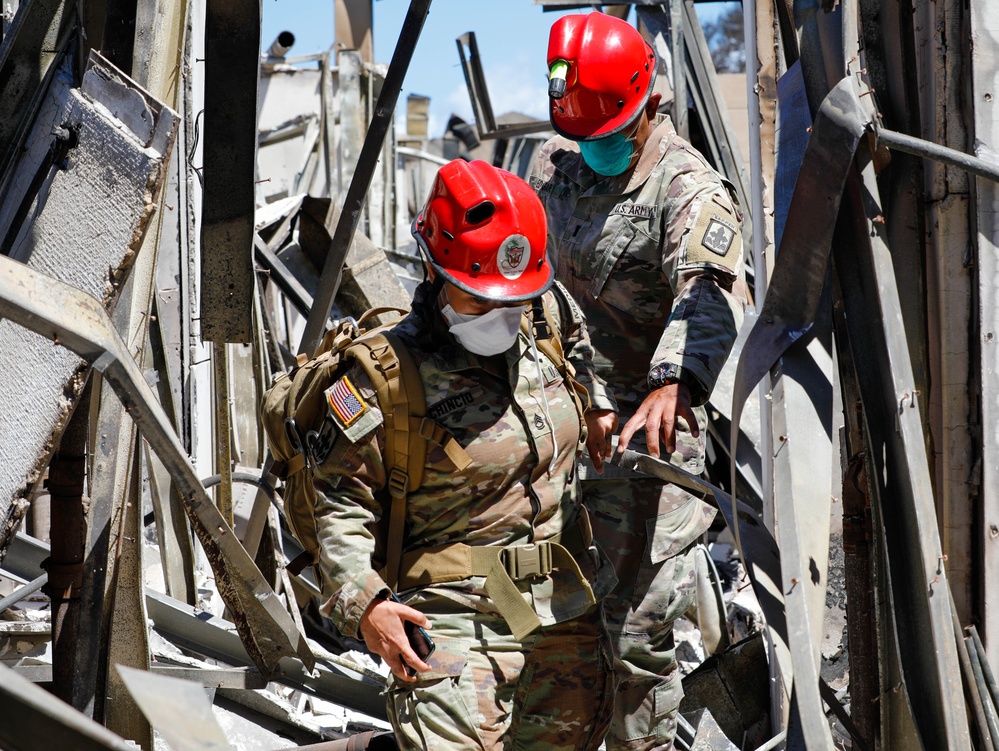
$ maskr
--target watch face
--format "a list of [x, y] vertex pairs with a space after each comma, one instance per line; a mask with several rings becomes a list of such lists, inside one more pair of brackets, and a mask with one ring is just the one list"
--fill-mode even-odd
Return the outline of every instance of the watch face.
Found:
[[678, 368], [674, 365], [662, 363], [653, 367], [648, 376], [648, 382], [651, 389], [657, 389], [665, 386], [669, 379], [676, 379]]

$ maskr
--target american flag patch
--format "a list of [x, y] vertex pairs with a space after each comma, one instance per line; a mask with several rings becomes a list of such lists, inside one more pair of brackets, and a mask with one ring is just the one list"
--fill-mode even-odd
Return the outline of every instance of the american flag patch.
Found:
[[353, 385], [349, 381], [346, 375], [325, 391], [326, 398], [330, 408], [339, 419], [345, 427], [351, 424], [367, 410], [367, 406]]

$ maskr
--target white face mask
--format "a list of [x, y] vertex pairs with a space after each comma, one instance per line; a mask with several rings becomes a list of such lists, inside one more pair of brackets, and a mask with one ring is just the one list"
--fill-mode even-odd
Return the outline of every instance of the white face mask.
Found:
[[448, 302], [442, 309], [442, 314], [449, 326], [450, 331], [465, 349], [479, 355], [488, 356], [502, 353], [509, 349], [517, 339], [524, 310], [522, 306], [496, 308], [484, 314], [470, 315], [457, 313]]

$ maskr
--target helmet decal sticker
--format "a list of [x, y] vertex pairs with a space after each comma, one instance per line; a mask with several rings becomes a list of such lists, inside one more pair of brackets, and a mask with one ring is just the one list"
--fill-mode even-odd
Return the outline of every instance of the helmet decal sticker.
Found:
[[507, 237], [500, 246], [497, 255], [497, 267], [502, 275], [506, 278], [512, 280], [519, 278], [527, 268], [530, 255], [530, 243], [524, 235], [516, 234]]

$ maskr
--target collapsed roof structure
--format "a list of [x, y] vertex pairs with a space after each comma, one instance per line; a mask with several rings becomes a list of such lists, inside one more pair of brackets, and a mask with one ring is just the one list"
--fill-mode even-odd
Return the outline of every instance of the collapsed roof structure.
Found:
[[[494, 116], [473, 32], [455, 40], [475, 114], [474, 127], [454, 119], [442, 143], [428, 138], [425, 99], [410, 97], [406, 127], [394, 118], [400, 87], [432, 0], [413, 0], [389, 65], [371, 60], [371, 0], [336, 0], [337, 51], [292, 57], [292, 35], [283, 33], [261, 57], [260, 3], [247, 0], [22, 0], [8, 4], [0, 28], [0, 392], [4, 393], [0, 486], [0, 748], [282, 748], [297, 743], [392, 748], [380, 695], [385, 672], [322, 619], [315, 580], [286, 568], [299, 551], [287, 530], [256, 407], [271, 378], [313, 347], [332, 320], [380, 306], [405, 308], [420, 274], [407, 228], [438, 164], [472, 154], [525, 176], [549, 124]], [[706, 565], [698, 634], [703, 651], [690, 665], [679, 747], [999, 749], [999, 698], [990, 665], [999, 665], [999, 305], [999, 156], [999, 8], [988, 0], [745, 0], [749, 154], [743, 154], [691, 0], [636, 0], [603, 9], [633, 20], [658, 50], [675, 124], [734, 185], [743, 207], [755, 305], [710, 405], [710, 472], [699, 479], [630, 452], [624, 460], [715, 502], [739, 566], [727, 583]], [[739, 631], [730, 622], [739, 589], [755, 592], [756, 625]], [[547, 8], [594, 7], [571, 0], [533, 0]]]

